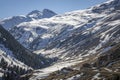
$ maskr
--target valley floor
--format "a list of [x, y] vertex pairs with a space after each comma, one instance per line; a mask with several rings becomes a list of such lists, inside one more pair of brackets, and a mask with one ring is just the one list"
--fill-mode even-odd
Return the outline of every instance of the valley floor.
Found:
[[69, 67], [73, 65], [77, 64], [84, 61], [85, 60], [78, 59], [76, 60], [70, 60], [66, 61], [68, 60], [64, 61], [58, 61], [58, 62], [54, 64], [49, 67], [38, 70], [34, 71], [33, 75], [30, 79], [30, 80], [34, 80], [41, 79], [47, 77], [50, 73], [60, 70], [65, 67]]

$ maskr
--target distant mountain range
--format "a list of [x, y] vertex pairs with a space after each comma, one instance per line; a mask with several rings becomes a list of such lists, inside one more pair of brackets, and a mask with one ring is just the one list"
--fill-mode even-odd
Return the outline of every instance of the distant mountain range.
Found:
[[36, 10], [32, 11], [26, 15], [15, 16], [7, 18], [4, 19], [0, 21], [0, 24], [4, 26], [4, 28], [8, 30], [9, 29], [12, 27], [16, 26], [21, 23], [23, 22], [27, 22], [32, 21], [35, 19], [35, 20], [45, 18], [49, 18], [57, 14], [52, 11], [48, 9], [44, 9], [43, 11]]

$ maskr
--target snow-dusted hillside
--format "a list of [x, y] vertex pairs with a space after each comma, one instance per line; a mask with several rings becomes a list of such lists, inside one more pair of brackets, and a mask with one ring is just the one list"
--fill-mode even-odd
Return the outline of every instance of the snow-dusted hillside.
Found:
[[[34, 68], [40, 68], [45, 67], [51, 64], [52, 63], [52, 59], [43, 57], [41, 54], [37, 55], [33, 53], [27, 49], [22, 46], [19, 42], [15, 40], [13, 36], [0, 25], [0, 49], [1, 53], [0, 51], [2, 57], [6, 58], [7, 62], [8, 61], [12, 62], [12, 60], [17, 63], [17, 62], [19, 62], [23, 63], [28, 66]], [[6, 56], [6, 57], [3, 56], [7, 55]], [[18, 63], [19, 64], [21, 63]], [[8, 58], [8, 60], [7, 59]]]
[[[13, 54], [13, 52], [7, 48], [2, 44], [0, 44], [0, 60], [3, 58], [7, 63], [8, 61], [8, 64], [12, 66], [13, 64], [14, 65], [19, 66], [27, 69], [28, 67], [28, 66], [21, 62], [17, 60]], [[10, 64], [12, 63], [12, 65]]]
[[0, 20], [0, 24], [7, 30], [8, 30], [13, 27], [23, 22], [27, 22], [39, 19], [45, 18], [49, 18], [55, 15], [56, 15], [56, 13], [48, 9], [44, 9], [43, 11], [35, 10], [31, 12], [26, 15], [15, 16], [7, 18]]
[[[53, 17], [49, 19], [45, 19], [35, 20], [30, 22], [26, 22], [22, 23], [17, 26], [13, 28], [12, 28], [11, 32], [19, 42], [28, 48], [35, 50], [38, 50], [47, 46], [50, 41], [53, 41], [57, 39], [58, 37], [60, 41], [65, 41], [63, 40], [67, 38], [66, 37], [70, 36], [71, 32], [78, 28], [85, 29], [89, 28], [95, 25], [100, 19], [106, 15], [106, 14], [102, 13], [104, 14], [98, 15], [98, 13], [94, 13], [90, 10], [92, 9], [87, 9], [85, 10], [80, 10], [67, 13], [66, 13], [62, 15], [58, 15]], [[92, 21], [90, 20], [95, 19]], [[15, 35], [14, 33], [15, 31]]]
[[[33, 68], [29, 66], [25, 64], [23, 64], [25, 63], [21, 61], [16, 58], [15, 51], [12, 49], [10, 49], [10, 45], [8, 44], [6, 44], [6, 38], [2, 36], [5, 35], [2, 30], [2, 26], [0, 26], [0, 80], [4, 80], [2, 79], [1, 79], [5, 73], [10, 72], [11, 67], [12, 68], [16, 69], [14, 68], [18, 68], [22, 70], [28, 70]], [[13, 40], [15, 43], [14, 39]], [[8, 35], [7, 37], [9, 37]], [[11, 48], [13, 48], [12, 46]]]

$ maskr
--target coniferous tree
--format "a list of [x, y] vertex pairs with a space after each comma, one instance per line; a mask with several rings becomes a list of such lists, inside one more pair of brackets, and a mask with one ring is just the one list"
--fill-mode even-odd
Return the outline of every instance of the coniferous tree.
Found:
[[8, 64], [4, 59], [5, 58], [2, 58], [0, 63], [0, 67], [5, 70], [7, 68]]

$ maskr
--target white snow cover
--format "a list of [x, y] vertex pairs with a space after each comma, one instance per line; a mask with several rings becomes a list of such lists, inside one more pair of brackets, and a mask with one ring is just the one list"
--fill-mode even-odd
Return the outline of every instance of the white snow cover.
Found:
[[[37, 73], [33, 73], [33, 75], [30, 79], [30, 80], [41, 79], [47, 77], [49, 74], [58, 70], [60, 70], [65, 67], [69, 67], [78, 63], [82, 62], [83, 61], [78, 59], [77, 61], [75, 60], [61, 61], [54, 64], [49, 67], [45, 68], [35, 71]], [[82, 75], [82, 74], [81, 73], [81, 75]], [[78, 75], [77, 74], [77, 76], [78, 76]]]
[[79, 74], [78, 74], [67, 79], [68, 80], [75, 80], [80, 78], [81, 76], [82, 78], [83, 73]]
[[[84, 27], [85, 29], [93, 27], [97, 22], [97, 20], [92, 22], [88, 23], [89, 20], [96, 18], [100, 18], [106, 15], [106, 14], [97, 15], [99, 14], [97, 13], [93, 13], [92, 14], [91, 9], [84, 9], [86, 10], [81, 10], [69, 12], [66, 13], [61, 15], [57, 15], [53, 17], [49, 18], [41, 19], [28, 22], [25, 22], [18, 25], [17, 26], [16, 28], [19, 28], [13, 32], [17, 32], [15, 33], [16, 34], [12, 33], [15, 38], [22, 44], [26, 47], [28, 48], [29, 45], [33, 42], [34, 42], [35, 38], [36, 39], [40, 40], [37, 42], [40, 43], [36, 45], [34, 44], [35, 51], [36, 49], [38, 50], [43, 48], [47, 46], [51, 40], [52, 39], [60, 38], [60, 41], [64, 41], [66, 38], [66, 37], [70, 36], [72, 31], [73, 31], [77, 28]], [[40, 29], [42, 30], [40, 32], [39, 30], [39, 34], [38, 31], [35, 30], [39, 28]], [[85, 26], [83, 25], [88, 24]], [[24, 31], [24, 33], [21, 32]], [[63, 34], [60, 34], [61, 33]], [[18, 36], [19, 35], [21, 36]]]
[[[69, 53], [64, 51], [66, 50], [63, 48], [56, 48], [60, 45], [59, 44], [54, 46], [55, 47], [51, 49], [46, 51], [44, 48], [48, 47], [49, 44], [53, 42], [57, 42], [59, 40], [58, 44], [60, 41], [61, 43], [65, 41], [68, 37], [72, 36], [73, 32], [77, 30], [75, 29], [83, 29], [82, 34], [82, 35], [86, 35], [95, 33], [100, 30], [103, 29], [103, 25], [102, 27], [101, 25], [106, 17], [109, 17], [108, 13], [104, 13], [104, 12], [99, 14], [92, 11], [93, 8], [92, 6], [91, 8], [83, 10], [79, 10], [65, 13], [66, 14], [57, 15], [50, 18], [39, 19], [27, 22], [24, 22], [16, 26], [17, 29], [12, 29], [14, 33], [11, 34], [22, 44], [27, 48], [29, 49], [29, 48], [33, 50], [34, 51], [39, 54], [40, 53], [44, 54], [50, 57], [56, 57], [60, 56], [61, 58], [63, 58]], [[93, 53], [93, 54], [97, 52], [97, 50], [101, 48], [106, 42], [108, 42], [112, 35], [107, 33], [116, 27], [113, 27], [100, 34], [100, 43], [96, 46], [92, 47], [89, 51], [86, 52], [90, 53], [85, 55], [86, 56], [90, 54]], [[120, 20], [117, 20], [113, 21], [104, 23], [108, 26], [114, 26], [118, 24]], [[78, 43], [78, 44], [82, 44], [86, 41], [84, 40]], [[94, 6], [94, 8], [99, 8], [101, 4], [100, 5]], [[112, 2], [112, 0], [107, 2], [105, 3], [108, 4]], [[76, 46], [77, 44], [71, 46], [72, 47]], [[61, 57], [60, 55], [62, 54], [60, 53], [64, 53]]]
[[[37, 53], [41, 53], [51, 57], [56, 57], [60, 56], [62, 58], [63, 58], [69, 53], [65, 51], [64, 47], [59, 49], [58, 46], [59, 48], [59, 44], [57, 43], [61, 43], [65, 41], [68, 37], [72, 36], [74, 31], [76, 31], [76, 29], [82, 29], [82, 35], [86, 35], [95, 33], [103, 28], [100, 24], [102, 24], [103, 20], [107, 17], [109, 16], [108, 13], [101, 12], [100, 14], [92, 11], [94, 7], [95, 8], [102, 9], [103, 5], [102, 7], [101, 4], [97, 5], [88, 9], [82, 10], [78, 10], [70, 12], [68, 12], [64, 14], [54, 16], [50, 18], [38, 19], [32, 20], [34, 21], [23, 22], [19, 24], [15, 27], [11, 29], [13, 31], [12, 35], [24, 46], [29, 49], [31, 49]], [[108, 42], [111, 37], [111, 35], [109, 34], [107, 34], [110, 30], [116, 28], [114, 27], [107, 30], [107, 31], [100, 34], [101, 38], [100, 43], [96, 46], [92, 47], [88, 52], [89, 53], [88, 55], [92, 53], [97, 53], [95, 52], [103, 46], [106, 42]], [[120, 20], [114, 20], [116, 21], [106, 22], [107, 27], [108, 26], [114, 26], [118, 24]], [[28, 16], [35, 16], [36, 18], [37, 14], [43, 15], [42, 14], [41, 12], [36, 10], [36, 11], [31, 12]], [[51, 49], [46, 51], [47, 50], [43, 48], [49, 47], [48, 46], [49, 44], [56, 42], [54, 43], [58, 45], [55, 45], [54, 48]], [[73, 47], [79, 44], [82, 44], [86, 41], [84, 40], [76, 44], [75, 44], [69, 47]], [[110, 0], [107, 2], [103, 4], [109, 4], [114, 0]], [[65, 53], [61, 56], [59, 55], [64, 52]], [[48, 10], [44, 10], [43, 13], [44, 11], [46, 12]], [[74, 54], [73, 52], [72, 54]], [[110, 7], [111, 9], [111, 6]]]
[[99, 79], [100, 73], [97, 73], [97, 74], [93, 76], [92, 80], [96, 80], [97, 78], [99, 80], [100, 78]]

